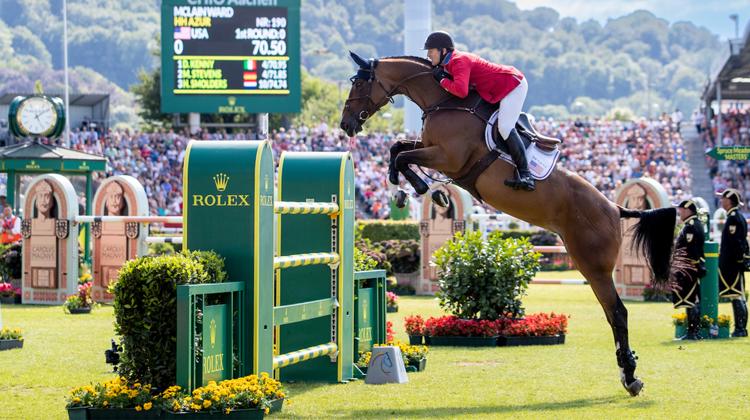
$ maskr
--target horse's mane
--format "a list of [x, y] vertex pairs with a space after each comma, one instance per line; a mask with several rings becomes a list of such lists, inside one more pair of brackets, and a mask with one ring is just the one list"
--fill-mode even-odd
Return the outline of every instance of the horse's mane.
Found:
[[415, 56], [389, 56], [387, 57], [382, 57], [381, 60], [389, 59], [390, 60], [403, 60], [413, 62], [420, 65], [427, 67], [433, 67], [430, 61], [424, 58]]

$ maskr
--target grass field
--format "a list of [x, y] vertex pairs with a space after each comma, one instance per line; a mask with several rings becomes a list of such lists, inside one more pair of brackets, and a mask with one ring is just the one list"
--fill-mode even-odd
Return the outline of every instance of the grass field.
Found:
[[[286, 386], [292, 401], [277, 418], [535, 418], [748, 418], [750, 414], [750, 339], [688, 343], [672, 341], [671, 305], [664, 303], [629, 303], [631, 344], [640, 357], [638, 372], [647, 385], [640, 396], [632, 399], [620, 385], [611, 334], [602, 311], [588, 286], [531, 285], [525, 302], [528, 312], [549, 311], [571, 314], [566, 344], [561, 346], [478, 349], [458, 348], [432, 348], [426, 372], [409, 374], [410, 383], [398, 385], [368, 386], [363, 381], [331, 385], [290, 384]], [[0, 419], [65, 419], [64, 394], [73, 386], [111, 377], [103, 355], [112, 334], [112, 308], [104, 307], [87, 316], [64, 315], [60, 307], [2, 306], [4, 324], [23, 328], [26, 339], [24, 349], [0, 352]], [[400, 339], [405, 339], [401, 320], [408, 314], [439, 315], [440, 310], [435, 300], [427, 297], [400, 298], [400, 312], [390, 315]], [[723, 303], [719, 312], [731, 314], [731, 308]]]

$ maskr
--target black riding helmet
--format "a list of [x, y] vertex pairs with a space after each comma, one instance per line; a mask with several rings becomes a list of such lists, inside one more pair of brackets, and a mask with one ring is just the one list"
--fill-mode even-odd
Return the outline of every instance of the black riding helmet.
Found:
[[431, 33], [426, 39], [423, 49], [435, 48], [440, 50], [444, 48], [451, 50], [454, 49], [454, 44], [451, 35], [444, 31], [437, 31]]

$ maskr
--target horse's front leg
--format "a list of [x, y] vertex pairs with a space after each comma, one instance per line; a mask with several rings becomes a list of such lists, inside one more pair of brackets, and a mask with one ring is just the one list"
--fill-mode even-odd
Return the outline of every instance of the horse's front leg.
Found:
[[[426, 182], [419, 177], [410, 167], [412, 164], [429, 168], [442, 172], [456, 172], [460, 166], [455, 163], [439, 146], [428, 146], [415, 150], [398, 153], [395, 163], [397, 170], [404, 174], [405, 178], [411, 183], [417, 194], [422, 195], [429, 191], [429, 187]], [[449, 204], [447, 196], [440, 190], [433, 191], [433, 201], [440, 206], [445, 207]], [[397, 206], [399, 201], [397, 196]]]
[[398, 141], [390, 147], [390, 155], [388, 171], [388, 178], [391, 185], [399, 186], [399, 179], [398, 174], [399, 172], [396, 166], [396, 159], [400, 152], [415, 150], [422, 148], [423, 144], [421, 141], [415, 142]]

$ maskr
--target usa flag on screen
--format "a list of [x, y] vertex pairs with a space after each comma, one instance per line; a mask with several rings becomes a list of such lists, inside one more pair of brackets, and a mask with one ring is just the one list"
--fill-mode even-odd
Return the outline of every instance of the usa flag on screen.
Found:
[[175, 27], [174, 30], [174, 39], [177, 40], [190, 40], [191, 38], [191, 28], [189, 27]]

